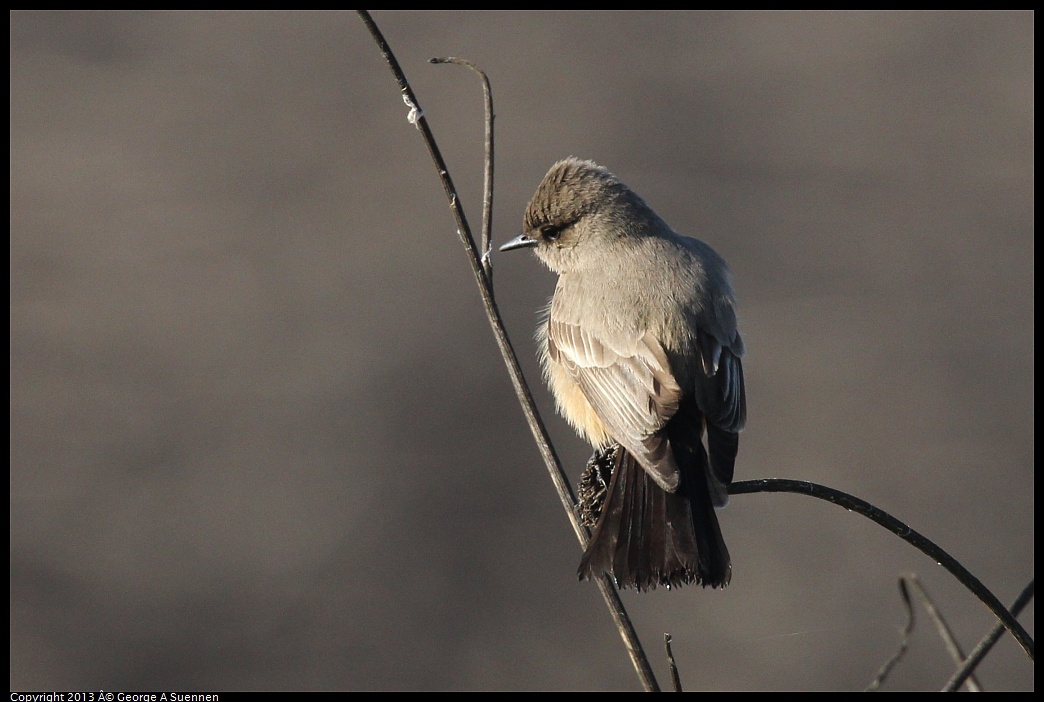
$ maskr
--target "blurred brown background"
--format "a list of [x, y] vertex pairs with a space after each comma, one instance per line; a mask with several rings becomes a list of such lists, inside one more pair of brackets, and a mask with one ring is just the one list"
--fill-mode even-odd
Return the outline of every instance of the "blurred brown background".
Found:
[[[575, 581], [579, 552], [513, 396], [437, 178], [386, 65], [355, 13], [72, 13], [14, 12], [11, 21], [11, 689], [53, 689], [631, 690], [639, 685], [594, 585]], [[788, 477], [822, 482], [878, 504], [944, 546], [1008, 604], [1033, 576], [1034, 16], [1029, 13], [374, 13], [412, 83], [459, 185], [474, 228], [480, 226], [482, 113], [480, 82], [462, 67], [428, 65], [430, 56], [466, 56], [491, 74], [497, 114], [496, 242], [517, 234], [524, 205], [551, 162], [569, 154], [593, 159], [615, 171], [681, 232], [705, 238], [732, 263], [740, 304], [750, 414], [736, 477]], [[661, 636], [670, 631], [686, 689], [860, 690], [895, 649], [905, 618], [895, 584], [899, 572], [917, 571], [968, 649], [993, 624], [987, 610], [932, 561], [880, 528], [825, 503], [789, 495], [738, 496], [720, 518], [735, 563], [732, 586], [623, 596], [663, 684], [669, 684]], [[494, 255], [497, 297], [562, 457], [574, 479], [590, 452], [552, 411], [534, 360], [532, 330], [555, 281], [529, 254]], [[947, 655], [922, 614], [909, 652], [885, 689], [937, 689], [952, 672]], [[979, 671], [987, 690], [1033, 690], [1033, 666], [1007, 636]], [[1033, 606], [1020, 619], [1033, 632]]]

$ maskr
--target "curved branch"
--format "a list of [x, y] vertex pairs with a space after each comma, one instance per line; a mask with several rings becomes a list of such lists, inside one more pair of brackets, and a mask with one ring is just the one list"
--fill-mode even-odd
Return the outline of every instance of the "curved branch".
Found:
[[810, 482], [785, 479], [763, 479], [733, 483], [729, 488], [729, 494], [734, 495], [761, 492], [787, 492], [807, 495], [833, 503], [864, 516], [891, 531], [927, 555], [950, 572], [968, 589], [985, 604], [1012, 634], [1031, 659], [1034, 659], [1034, 641], [997, 597], [961, 564], [936, 544], [894, 517], [865, 501], [843, 492]]
[[[1000, 637], [1004, 630], [1004, 623], [998, 622], [994, 627], [972, 651], [961, 667], [956, 671], [943, 690], [947, 692], [956, 691], [972, 673]], [[1031, 580], [1021, 593], [1013, 604], [1010, 611], [1016, 617], [1034, 597], [1034, 580]]]

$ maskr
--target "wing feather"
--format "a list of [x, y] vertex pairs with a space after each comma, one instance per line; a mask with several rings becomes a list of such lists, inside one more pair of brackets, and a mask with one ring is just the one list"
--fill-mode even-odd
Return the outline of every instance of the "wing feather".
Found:
[[680, 482], [680, 474], [665, 433], [660, 431], [677, 411], [683, 393], [671, 371], [667, 357], [661, 345], [650, 332], [636, 340], [614, 339], [597, 336], [579, 325], [551, 318], [548, 322], [548, 353], [550, 359], [565, 368], [615, 440], [621, 443], [664, 489], [673, 492]]

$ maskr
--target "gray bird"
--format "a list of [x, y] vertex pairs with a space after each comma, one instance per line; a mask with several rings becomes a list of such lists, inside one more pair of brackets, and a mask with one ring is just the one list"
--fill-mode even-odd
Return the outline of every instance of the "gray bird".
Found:
[[745, 350], [738, 329], [729, 270], [723, 258], [704, 242], [679, 235], [638, 196], [609, 171], [590, 161], [569, 158], [554, 164], [537, 189], [525, 213], [522, 234], [501, 247], [501, 251], [532, 247], [538, 258], [559, 275], [556, 290], [537, 333], [544, 374], [561, 414], [597, 449], [584, 478], [601, 486], [594, 508], [594, 530], [578, 571], [582, 580], [608, 573], [620, 587], [647, 589], [693, 583], [721, 588], [731, 581], [731, 561], [713, 508], [726, 505], [746, 407], [741, 358]]

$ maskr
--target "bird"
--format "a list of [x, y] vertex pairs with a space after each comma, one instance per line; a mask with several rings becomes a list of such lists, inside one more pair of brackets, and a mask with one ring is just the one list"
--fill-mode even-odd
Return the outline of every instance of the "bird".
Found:
[[732, 564], [714, 508], [726, 506], [738, 449], [738, 436], [746, 421], [746, 400], [741, 358], [746, 350], [737, 326], [736, 304], [729, 267], [708, 243], [676, 233], [643, 199], [606, 168], [572, 156], [555, 163], [540, 182], [524, 213], [522, 232], [499, 249], [505, 251], [528, 248], [558, 277], [555, 291], [539, 323], [536, 336], [543, 373], [561, 415], [595, 448], [581, 481], [579, 511], [593, 530], [577, 571], [580, 580], [610, 576], [618, 587], [642, 591], [692, 584], [721, 589], [731, 581]]

